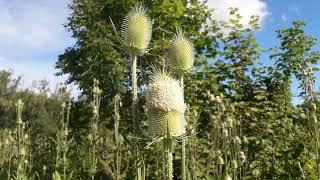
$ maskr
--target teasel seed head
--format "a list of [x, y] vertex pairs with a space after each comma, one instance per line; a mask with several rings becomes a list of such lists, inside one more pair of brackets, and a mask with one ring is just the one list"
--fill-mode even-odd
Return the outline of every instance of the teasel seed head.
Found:
[[235, 144], [240, 145], [241, 144], [241, 140], [237, 135], [234, 139]]
[[311, 103], [310, 107], [312, 111], [316, 111], [317, 108], [315, 103]]
[[147, 88], [146, 97], [146, 104], [147, 114], [149, 121], [149, 128], [151, 135], [155, 138], [161, 138], [166, 136], [169, 131], [170, 136], [177, 137], [184, 135], [186, 132], [186, 124], [185, 115], [186, 107], [183, 96], [183, 92], [178, 80], [171, 77], [168, 73], [164, 72], [156, 71], [153, 75], [151, 82]]
[[248, 138], [245, 136], [243, 136], [243, 140], [244, 144], [249, 144]]
[[186, 37], [184, 33], [181, 29], [177, 29], [177, 31], [173, 39], [170, 44], [170, 46], [168, 50], [168, 56], [167, 54], [168, 63], [169, 65], [176, 69], [176, 71], [179, 75], [183, 75], [184, 73], [192, 68], [194, 61], [194, 46], [190, 39]]
[[226, 109], [224, 104], [222, 104], [220, 105], [221, 111], [222, 112], [224, 112]]
[[238, 164], [236, 160], [233, 160], [231, 163], [231, 165], [233, 169], [237, 169], [238, 168]]
[[220, 96], [216, 96], [215, 99], [217, 103], [222, 103], [222, 98]]
[[225, 122], [226, 128], [232, 128], [233, 126], [233, 119], [229, 117], [227, 117]]
[[224, 180], [232, 180], [232, 178], [228, 173], [224, 178]]
[[244, 163], [246, 161], [246, 157], [243, 151], [240, 151], [239, 153], [239, 157], [242, 163]]
[[217, 164], [220, 165], [224, 165], [225, 163], [223, 158], [221, 157], [223, 156], [218, 156], [217, 160]]
[[211, 102], [215, 102], [216, 100], [214, 95], [210, 94], [210, 96], [209, 97]]
[[148, 16], [147, 11], [143, 3], [138, 3], [127, 15], [124, 20], [121, 27], [121, 38], [115, 27], [111, 19], [110, 19], [114, 30], [117, 37], [121, 44], [126, 48], [127, 48], [129, 53], [133, 53], [137, 55], [146, 52], [147, 49], [151, 39], [152, 33], [152, 23], [153, 25], [151, 18]]
[[224, 136], [224, 137], [228, 137], [229, 136], [228, 129], [225, 129], [225, 127], [222, 131], [222, 132]]
[[260, 171], [258, 169], [254, 169], [252, 173], [255, 178], [256, 176], [256, 178], [260, 176]]

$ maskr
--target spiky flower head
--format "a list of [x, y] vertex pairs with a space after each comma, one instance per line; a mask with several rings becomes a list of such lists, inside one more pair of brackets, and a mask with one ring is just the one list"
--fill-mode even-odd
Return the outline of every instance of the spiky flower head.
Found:
[[129, 51], [137, 53], [137, 54], [145, 52], [148, 46], [151, 39], [152, 31], [152, 23], [151, 18], [147, 15], [147, 10], [143, 4], [144, 3], [138, 3], [127, 15], [124, 20], [122, 24], [121, 31], [121, 38], [122, 42], [129, 50]]
[[158, 138], [161, 137], [165, 137], [169, 132], [170, 136], [176, 137], [181, 136], [186, 133], [185, 129], [186, 123], [184, 114], [186, 110], [186, 106], [184, 102], [183, 92], [178, 80], [171, 77], [168, 73], [164, 72], [156, 71], [153, 75], [151, 82], [148, 87], [146, 95], [146, 105], [149, 122], [150, 131], [153, 136]]
[[169, 65], [176, 69], [177, 73], [181, 75], [192, 68], [194, 61], [194, 48], [193, 44], [190, 39], [185, 36], [183, 31], [180, 29], [178, 29], [177, 32], [174, 37], [170, 44], [170, 46], [168, 50], [168, 57], [167, 57]]

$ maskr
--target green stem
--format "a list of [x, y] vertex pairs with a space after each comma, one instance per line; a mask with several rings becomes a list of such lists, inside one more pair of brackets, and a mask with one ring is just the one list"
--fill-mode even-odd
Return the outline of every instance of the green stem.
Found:
[[166, 179], [169, 180], [173, 180], [173, 159], [172, 144], [172, 140], [169, 136], [169, 138], [165, 138], [164, 140], [164, 144], [166, 155], [166, 162], [167, 160], [166, 167], [167, 165], [166, 170]]
[[[131, 70], [131, 77], [132, 83], [131, 81], [132, 89], [132, 117], [134, 125], [134, 136], [137, 137], [138, 135], [138, 128], [137, 124], [138, 124], [137, 120], [138, 110], [138, 101], [137, 92], [138, 88], [137, 83], [137, 56], [135, 52], [131, 52], [130, 54], [130, 58], [132, 63]], [[141, 163], [137, 161], [136, 164], [137, 170], [136, 175], [137, 173], [137, 179], [144, 179], [144, 177], [141, 177], [142, 175]], [[136, 160], [140, 159], [139, 158], [139, 148], [137, 142], [136, 144]]]
[[[182, 180], [186, 180], [186, 157], [185, 159], [186, 155], [186, 140], [184, 137], [182, 140], [182, 145], [181, 143], [182, 149], [181, 148], [182, 152], [181, 157], [182, 155], [181, 162], [181, 170]], [[181, 77], [180, 81], [183, 94], [184, 97], [184, 76], [181, 76]]]

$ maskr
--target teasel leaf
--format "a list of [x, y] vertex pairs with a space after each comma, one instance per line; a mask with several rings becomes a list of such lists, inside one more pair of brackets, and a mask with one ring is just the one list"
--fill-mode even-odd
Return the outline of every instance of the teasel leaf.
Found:
[[169, 65], [174, 68], [179, 75], [181, 75], [192, 68], [194, 61], [194, 46], [190, 39], [186, 37], [183, 31], [179, 28], [178, 27], [176, 34], [175, 34], [173, 39], [170, 44], [167, 55], [166, 59], [167, 59]]

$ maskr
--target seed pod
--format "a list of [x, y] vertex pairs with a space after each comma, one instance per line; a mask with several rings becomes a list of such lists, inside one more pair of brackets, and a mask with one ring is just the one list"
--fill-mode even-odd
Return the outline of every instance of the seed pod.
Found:
[[170, 46], [168, 50], [168, 56], [167, 54], [168, 64], [177, 70], [175, 71], [180, 75], [184, 74], [184, 73], [192, 68], [194, 61], [194, 47], [192, 42], [186, 37], [181, 29], [178, 29], [173, 39], [170, 44]]
[[159, 138], [167, 136], [167, 131], [169, 131], [169, 134], [174, 137], [181, 136], [186, 133], [185, 126], [186, 128], [185, 114], [186, 106], [184, 102], [183, 93], [182, 89], [178, 81], [174, 79], [166, 73], [162, 72], [155, 72], [153, 75], [152, 80], [148, 87], [146, 94], [146, 104], [147, 114], [149, 121], [149, 128], [151, 135], [155, 138]]

